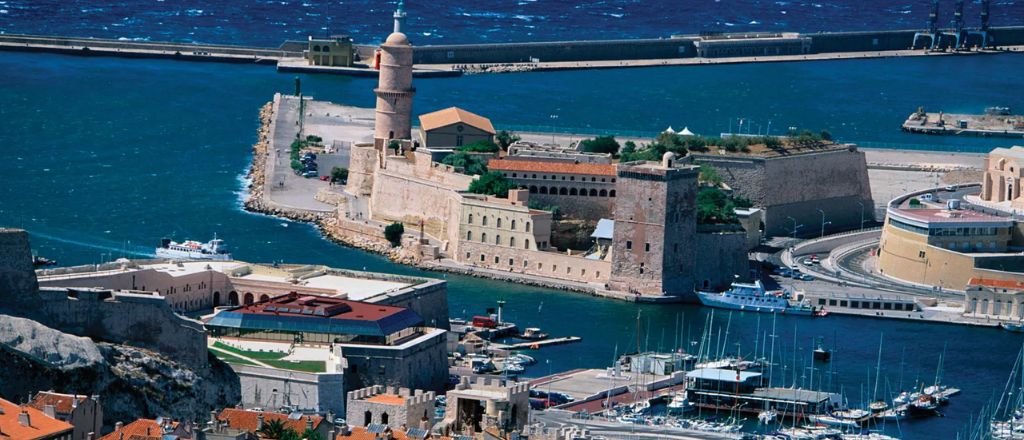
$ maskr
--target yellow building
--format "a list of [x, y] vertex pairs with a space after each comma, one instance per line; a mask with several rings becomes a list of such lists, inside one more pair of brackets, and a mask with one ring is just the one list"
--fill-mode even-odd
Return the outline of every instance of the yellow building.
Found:
[[420, 116], [420, 133], [423, 146], [431, 149], [459, 147], [472, 144], [481, 141], [492, 141], [496, 132], [490, 120], [487, 118], [456, 107], [445, 109], [425, 114]]
[[1009, 148], [997, 148], [991, 151], [986, 160], [986, 169], [980, 198], [985, 201], [995, 203], [1005, 203], [1007, 208], [1024, 208], [1024, 200], [1021, 196], [1021, 180], [1024, 176], [1024, 147], [1016, 146]]
[[978, 278], [972, 278], [968, 283], [965, 294], [964, 313], [970, 316], [1003, 320], [1024, 320], [1024, 281], [1013, 281]]
[[889, 207], [880, 242], [877, 270], [884, 275], [904, 281], [946, 289], [964, 290], [973, 277], [998, 280], [1024, 280], [1024, 257], [1019, 253], [1021, 236], [1019, 227], [1011, 217], [997, 216], [966, 209], [941, 209], [938, 204], [912, 206], [902, 200]]
[[350, 67], [354, 64], [354, 56], [353, 43], [351, 38], [345, 35], [336, 35], [329, 38], [315, 38], [310, 36], [308, 40], [308, 48], [305, 52], [306, 58], [309, 65], [321, 66]]
[[[548, 248], [551, 231], [552, 216], [551, 212], [531, 209], [527, 206], [528, 194], [526, 190], [510, 190], [507, 199], [503, 199], [474, 194], [462, 194], [462, 217], [460, 223], [461, 241], [473, 242], [526, 250], [544, 250]], [[472, 255], [466, 254], [466, 260], [472, 260]]]

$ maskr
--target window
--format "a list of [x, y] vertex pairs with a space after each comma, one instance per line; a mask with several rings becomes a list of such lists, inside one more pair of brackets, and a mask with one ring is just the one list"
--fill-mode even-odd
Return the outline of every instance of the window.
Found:
[[500, 260], [499, 258], [500, 257], [496, 255], [494, 258], [494, 263], [497, 264], [498, 264]]
[[488, 220], [487, 216], [484, 216], [482, 220], [482, 225], [487, 226], [488, 224]]
[[528, 262], [527, 260], [523, 260], [523, 266], [524, 268], [528, 267]]
[[926, 252], [924, 251], [919, 251], [919, 258], [925, 258]]
[[645, 243], [645, 252], [650, 252], [650, 243]]
[[557, 265], [552, 265], [552, 272], [556, 272], [557, 270]]
[[496, 226], [497, 228], [501, 228], [502, 226], [502, 220], [499, 216], [496, 221]]
[[510, 266], [514, 265], [514, 261], [511, 257], [508, 261], [510, 262], [508, 263]]
[[473, 224], [473, 216], [474, 215], [470, 214], [468, 216], [468, 224]]
[[487, 235], [486, 233], [482, 233], [481, 236], [481, 242], [486, 242], [487, 240]]
[[524, 247], [525, 249], [529, 249], [530, 247], [530, 240], [526, 239], [528, 240], [525, 240], [525, 244]]
[[575, 176], [570, 176], [570, 179], [568, 180], [573, 181], [575, 180]]
[[543, 265], [542, 263], [538, 263], [537, 265], [537, 269], [539, 270], [542, 269]]
[[463, 146], [463, 136], [461, 135], [457, 135], [456, 138], [456, 146]]
[[627, 250], [631, 250], [632, 248], [632, 242], [627, 240], [626, 243], [626, 248]]
[[496, 245], [500, 245], [501, 243], [501, 239], [500, 235], [496, 235], [495, 239], [495, 243]]
[[485, 255], [483, 254], [480, 255], [480, 260], [481, 262], [485, 262]]
[[466, 254], [466, 258], [468, 261], [471, 257], [470, 253], [468, 251]]
[[514, 231], [516, 228], [516, 220], [513, 219], [511, 222], [511, 227], [510, 229]]
[[530, 232], [530, 222], [526, 222], [525, 225], [525, 230], [526, 232]]
[[644, 263], [640, 263], [639, 272], [640, 274], [644, 274], [645, 269], [644, 268]]
[[469, 241], [473, 240], [472, 239], [472, 231], [468, 231], [467, 234], [466, 240]]
[[514, 247], [516, 246], [515, 237], [510, 237], [509, 240], [509, 245], [510, 247]]

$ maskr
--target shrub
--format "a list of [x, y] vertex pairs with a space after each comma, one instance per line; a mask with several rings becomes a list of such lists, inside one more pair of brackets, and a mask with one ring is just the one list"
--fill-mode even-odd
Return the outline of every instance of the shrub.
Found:
[[507, 150], [511, 144], [521, 140], [521, 137], [512, 132], [505, 130], [501, 130], [494, 136], [502, 150]]
[[300, 161], [295, 159], [290, 160], [290, 165], [293, 170], [298, 171], [302, 169], [302, 165]]
[[508, 190], [516, 188], [512, 182], [505, 178], [503, 174], [496, 172], [487, 172], [471, 183], [468, 189], [471, 193], [491, 195], [503, 198], [508, 197]]
[[473, 175], [481, 175], [487, 172], [486, 163], [482, 157], [466, 153], [460, 151], [446, 156], [441, 163], [462, 169], [464, 174]]
[[580, 142], [583, 152], [600, 153], [607, 153], [614, 154], [618, 153], [620, 146], [613, 136], [599, 136], [592, 139], [587, 139]]
[[333, 167], [331, 171], [331, 177], [332, 181], [346, 181], [350, 171], [346, 168], [338, 167]]
[[404, 228], [403, 224], [395, 222], [385, 227], [384, 232], [385, 237], [393, 246], [397, 246], [401, 244], [401, 239], [404, 232]]
[[468, 152], [478, 152], [491, 153], [498, 152], [500, 148], [497, 144], [491, 141], [487, 140], [481, 140], [468, 145], [463, 146], [458, 150]]
[[321, 143], [323, 140], [320, 136], [312, 135], [307, 135], [306, 137], [306, 141], [308, 142], [317, 143]]
[[698, 180], [703, 183], [706, 183], [712, 186], [718, 186], [722, 183], [722, 179], [715, 168], [704, 164], [700, 164], [699, 167], [699, 175]]
[[698, 192], [697, 199], [697, 220], [699, 224], [722, 224], [735, 223], [738, 221], [734, 210], [738, 207], [749, 207], [751, 204], [749, 200], [738, 198], [732, 198], [719, 189], [714, 187], [705, 187]]

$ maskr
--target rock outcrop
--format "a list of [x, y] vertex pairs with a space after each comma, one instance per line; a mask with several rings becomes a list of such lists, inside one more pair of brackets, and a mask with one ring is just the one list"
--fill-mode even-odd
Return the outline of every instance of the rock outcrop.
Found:
[[0, 364], [5, 372], [18, 374], [0, 374], [0, 395], [14, 401], [23, 401], [33, 392], [50, 389], [71, 393], [100, 395], [104, 406], [105, 422], [108, 426], [118, 421], [128, 422], [140, 417], [167, 416], [184, 420], [204, 420], [211, 410], [234, 405], [240, 400], [239, 379], [227, 365], [210, 355], [210, 367], [204, 371], [197, 371], [150, 351], [134, 347], [93, 341], [88, 338], [68, 335], [28, 319], [0, 315]]

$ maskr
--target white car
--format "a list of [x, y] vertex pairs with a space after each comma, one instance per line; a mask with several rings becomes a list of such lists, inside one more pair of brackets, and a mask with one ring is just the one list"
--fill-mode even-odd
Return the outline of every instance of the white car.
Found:
[[935, 199], [934, 195], [929, 193], [930, 194], [925, 194], [921, 196], [920, 197], [921, 200], [930, 202], [935, 200]]

